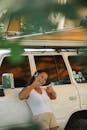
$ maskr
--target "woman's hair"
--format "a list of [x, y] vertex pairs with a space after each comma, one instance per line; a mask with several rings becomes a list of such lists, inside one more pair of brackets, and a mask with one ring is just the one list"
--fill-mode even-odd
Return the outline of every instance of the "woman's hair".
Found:
[[[48, 73], [42, 70], [37, 70], [31, 78], [30, 83], [28, 85], [32, 84], [38, 75], [43, 72]], [[43, 85], [47, 85], [50, 84], [49, 80], [47, 79], [46, 83]]]

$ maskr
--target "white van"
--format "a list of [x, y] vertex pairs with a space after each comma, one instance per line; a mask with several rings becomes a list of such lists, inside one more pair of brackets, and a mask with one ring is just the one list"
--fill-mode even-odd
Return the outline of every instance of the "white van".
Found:
[[[20, 64], [15, 64], [17, 65], [12, 64], [9, 59], [10, 55], [10, 50], [1, 50], [0, 48], [0, 83], [1, 87], [0, 92], [0, 130], [5, 129], [11, 126], [17, 126], [15, 125], [21, 126], [19, 125], [26, 126], [27, 124], [31, 124], [32, 114], [32, 113], [29, 107], [26, 102], [26, 100], [23, 101], [19, 100], [18, 95], [21, 89], [27, 85], [35, 71], [40, 69], [47, 72], [49, 76], [49, 79], [51, 83], [57, 94], [57, 99], [52, 101], [50, 99], [49, 102], [58, 122], [58, 126], [59, 126], [58, 130], [78, 130], [78, 124], [81, 128], [81, 123], [87, 127], [87, 51], [87, 46], [83, 46], [83, 39], [82, 32], [83, 34], [83, 30], [82, 28], [81, 34], [80, 41], [78, 41], [79, 35], [80, 37], [79, 32], [80, 32], [78, 27], [77, 31], [73, 30], [68, 32], [68, 34], [64, 32], [64, 36], [62, 39], [62, 35], [60, 32], [58, 37], [56, 33], [52, 35], [51, 33], [42, 35], [36, 35], [20, 37], [21, 43], [24, 47], [24, 51], [23, 55], [24, 59]], [[2, 74], [4, 73], [13, 73], [14, 79], [14, 85], [11, 89], [11, 87], [6, 88], [6, 87], [2, 85]], [[7, 38], [11, 40], [18, 39], [15, 37], [13, 38]], [[72, 40], [73, 34], [76, 40]], [[75, 34], [76, 36], [78, 31], [78, 35], [78, 36], [75, 37]], [[64, 40], [65, 36], [66, 34], [66, 40]], [[35, 48], [31, 50], [30, 48]], [[87, 37], [85, 37], [86, 41]], [[69, 36], [70, 33], [70, 38]]]
[[[83, 49], [79, 49], [79, 51], [76, 49], [63, 49], [55, 51], [55, 49], [46, 49], [37, 51], [37, 49], [32, 50], [26, 49], [23, 55], [24, 59], [23, 62], [18, 65], [14, 65], [9, 61], [10, 51], [8, 50], [0, 50], [0, 80], [1, 88], [3, 88], [3, 93], [1, 90], [0, 95], [0, 129], [4, 129], [10, 126], [14, 125], [24, 125], [31, 121], [32, 114], [30, 109], [26, 102], [27, 101], [20, 101], [18, 97], [18, 94], [21, 89], [26, 86], [34, 72], [39, 69], [42, 69], [48, 73], [50, 82], [51, 82], [57, 94], [57, 99], [53, 101], [49, 100], [50, 104], [58, 122], [59, 128], [59, 130], [63, 130], [65, 127], [65, 130], [70, 130], [71, 127], [79, 120], [85, 119], [87, 122], [87, 56], [82, 53]], [[5, 73], [13, 73], [15, 81], [15, 83], [14, 88], [4, 88], [4, 86], [2, 86], [2, 74]], [[16, 71], [12, 71], [15, 67]]]

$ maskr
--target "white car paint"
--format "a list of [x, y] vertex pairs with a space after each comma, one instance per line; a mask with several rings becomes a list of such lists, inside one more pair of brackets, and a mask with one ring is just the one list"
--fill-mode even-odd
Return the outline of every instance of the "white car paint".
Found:
[[[46, 52], [42, 53], [43, 52], [31, 52], [26, 51], [24, 55], [29, 55], [30, 66], [33, 74], [36, 68], [35, 66], [34, 59], [33, 57], [38, 54], [39, 55], [44, 55], [48, 54], [49, 55], [59, 54], [63, 55], [65, 63], [67, 67], [69, 74], [71, 82], [71, 84], [61, 85], [57, 85], [53, 86], [57, 94], [57, 99], [53, 101], [48, 100], [54, 113], [58, 122], [59, 128], [59, 130], [64, 129], [64, 128], [68, 121], [71, 115], [76, 112], [82, 110], [87, 110], [87, 83], [83, 84], [77, 84], [74, 79], [73, 76], [72, 70], [68, 61], [67, 60], [68, 55], [77, 55], [77, 53], [71, 52], [48, 52], [50, 53]], [[26, 102], [27, 101], [20, 101], [18, 97], [19, 91], [22, 89], [16, 88], [12, 89], [6, 89], [4, 90], [5, 94], [5, 97], [0, 97], [0, 129], [2, 129], [7, 127], [10, 125], [24, 125], [31, 121], [32, 113], [29, 107]], [[3, 59], [7, 54], [3, 53], [1, 54], [0, 52], [0, 65]]]

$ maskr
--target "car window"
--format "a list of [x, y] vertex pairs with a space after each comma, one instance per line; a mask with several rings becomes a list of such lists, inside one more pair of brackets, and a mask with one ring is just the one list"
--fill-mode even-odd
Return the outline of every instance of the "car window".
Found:
[[78, 55], [80, 56], [70, 56], [68, 57], [73, 73], [74, 79], [75, 79], [77, 83], [87, 83], [87, 56], [82, 55], [84, 56]]
[[30, 68], [29, 61], [27, 56], [24, 56], [23, 60], [24, 59], [21, 63], [16, 65], [12, 64], [10, 60], [9, 61], [8, 57], [6, 57], [4, 58], [0, 67], [0, 84], [2, 84], [2, 77], [3, 73], [13, 73], [14, 81], [14, 87], [25, 87], [28, 83], [31, 78], [31, 73]]
[[63, 59], [61, 55], [55, 55], [53, 56], [37, 56], [33, 57], [35, 58], [36, 69], [38, 70], [42, 70], [47, 72], [49, 76], [47, 77], [49, 77], [49, 81], [56, 85], [66, 84], [70, 84], [70, 81], [68, 72]]

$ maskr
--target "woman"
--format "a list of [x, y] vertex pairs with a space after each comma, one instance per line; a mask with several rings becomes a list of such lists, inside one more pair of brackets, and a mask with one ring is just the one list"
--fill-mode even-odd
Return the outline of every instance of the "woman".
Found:
[[28, 86], [22, 89], [23, 90], [19, 93], [19, 97], [21, 100], [26, 99], [27, 99], [27, 101], [32, 111], [34, 119], [39, 122], [44, 130], [57, 130], [58, 126], [56, 120], [56, 119], [53, 114], [51, 109], [48, 103], [48, 100], [49, 98], [53, 100], [54, 99], [56, 99], [56, 94], [52, 87], [53, 86], [47, 86], [47, 87], [45, 90], [42, 86], [46, 84], [48, 76], [46, 72], [42, 72], [41, 70], [37, 72], [36, 72], [33, 77], [32, 80], [31, 84]]

